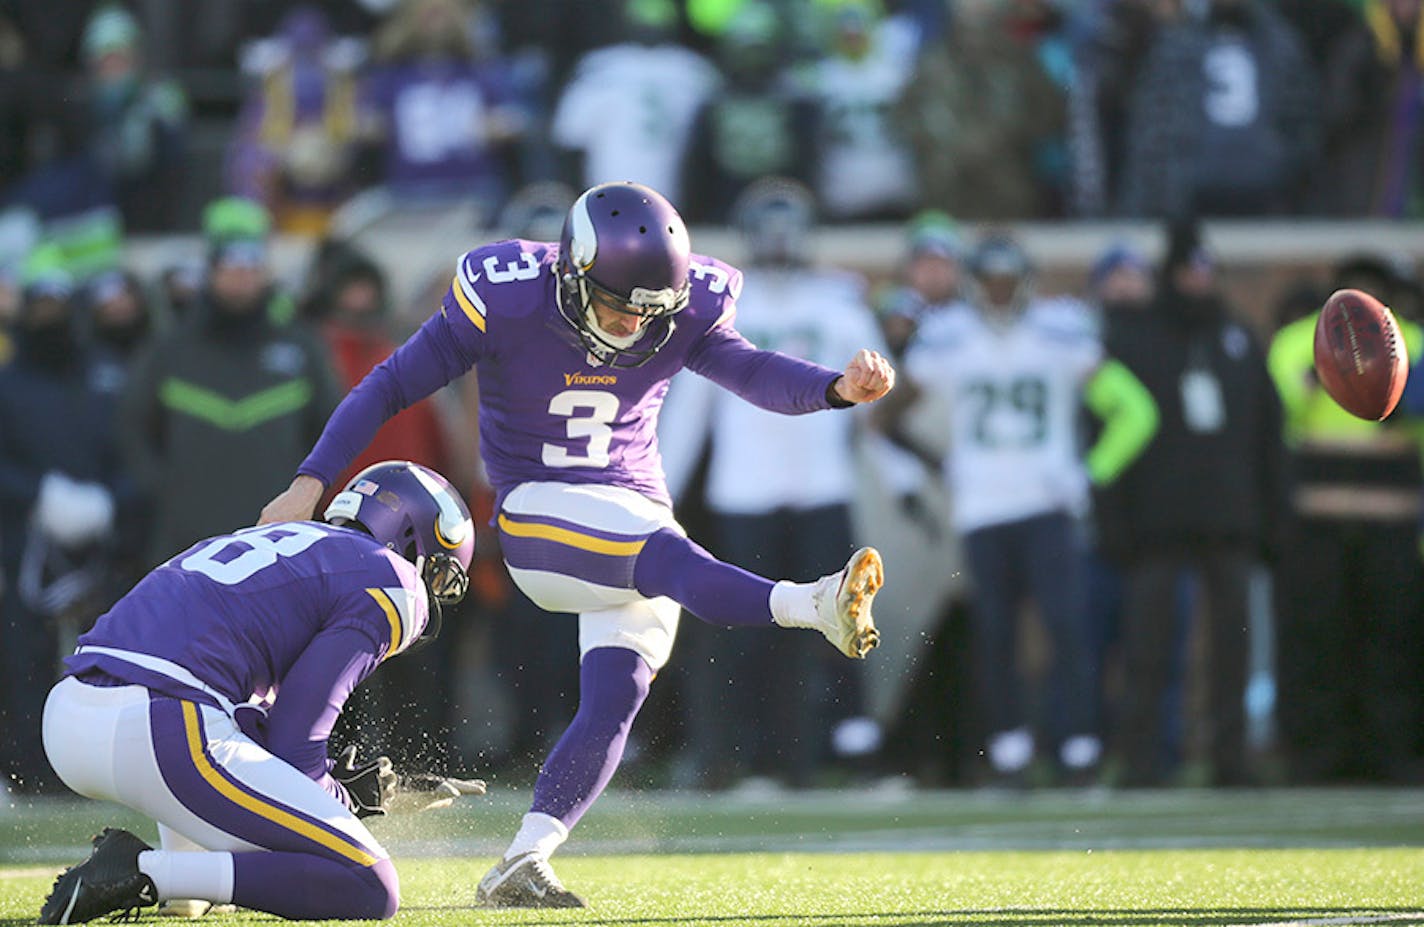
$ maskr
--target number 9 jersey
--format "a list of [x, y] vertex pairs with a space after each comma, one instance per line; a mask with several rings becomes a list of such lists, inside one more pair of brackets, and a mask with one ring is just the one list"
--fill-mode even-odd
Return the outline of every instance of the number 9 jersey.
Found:
[[931, 317], [922, 327], [905, 361], [908, 374], [949, 410], [951, 439], [945, 475], [952, 496], [954, 525], [961, 533], [1061, 510], [1081, 514], [1088, 504], [1088, 483], [1078, 431], [1084, 386], [1105, 358], [1095, 324], [1084, 305], [1069, 299], [1036, 299], [1015, 315], [999, 320], [962, 303]]

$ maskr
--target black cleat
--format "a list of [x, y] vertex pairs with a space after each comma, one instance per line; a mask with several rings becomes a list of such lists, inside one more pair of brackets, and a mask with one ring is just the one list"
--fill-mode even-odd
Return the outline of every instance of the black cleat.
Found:
[[116, 911], [124, 911], [157, 904], [157, 892], [151, 879], [139, 871], [137, 858], [140, 853], [152, 848], [130, 832], [114, 828], [107, 828], [93, 840], [93, 850], [89, 859], [62, 872], [40, 910], [39, 923], [49, 925], [82, 923]]
[[481, 880], [477, 889], [477, 905], [490, 908], [581, 908], [587, 906], [580, 897], [566, 889], [554, 873], [547, 859], [531, 851], [507, 860], [501, 860]]

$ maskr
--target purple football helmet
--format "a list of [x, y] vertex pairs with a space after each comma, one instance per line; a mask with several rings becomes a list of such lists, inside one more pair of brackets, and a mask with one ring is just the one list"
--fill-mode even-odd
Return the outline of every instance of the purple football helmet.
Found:
[[[668, 341], [675, 327], [674, 316], [688, 305], [690, 244], [685, 224], [673, 206], [661, 195], [647, 187], [626, 181], [597, 185], [584, 192], [569, 210], [561, 233], [558, 277], [560, 310], [587, 350], [609, 367], [636, 367], [646, 362]], [[594, 307], [595, 300], [603, 307], [648, 320], [633, 336], [618, 337], [599, 327]]]
[[385, 461], [361, 470], [332, 501], [322, 517], [331, 524], [356, 526], [416, 566], [426, 586], [431, 602], [429, 623], [416, 643], [432, 640], [440, 631], [440, 605], [459, 603], [468, 589], [468, 571], [474, 552], [475, 529], [469, 510], [458, 492], [443, 477], [429, 468], [407, 461]]

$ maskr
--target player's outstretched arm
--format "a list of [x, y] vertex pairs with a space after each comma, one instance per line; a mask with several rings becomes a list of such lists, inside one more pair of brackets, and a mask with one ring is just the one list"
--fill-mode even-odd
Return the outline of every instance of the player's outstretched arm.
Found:
[[262, 510], [258, 521], [259, 525], [277, 522], [309, 520], [313, 518], [316, 506], [325, 490], [324, 484], [314, 477], [307, 475], [298, 475], [287, 489], [270, 501]]
[[846, 366], [842, 374], [833, 384], [833, 390], [844, 402], [855, 404], [874, 402], [889, 393], [895, 382], [895, 370], [888, 360], [876, 351], [862, 348]]

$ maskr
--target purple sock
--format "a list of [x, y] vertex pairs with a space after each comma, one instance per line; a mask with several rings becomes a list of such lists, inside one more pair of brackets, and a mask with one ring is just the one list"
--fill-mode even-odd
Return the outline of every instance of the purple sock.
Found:
[[675, 601], [704, 622], [725, 626], [756, 626], [771, 625], [770, 595], [774, 582], [717, 559], [699, 545], [671, 530], [662, 529], [648, 538], [636, 561], [634, 573], [634, 588], [649, 598], [665, 596]]
[[399, 882], [394, 866], [389, 859], [381, 859], [369, 868], [311, 854], [290, 852], [243, 852], [234, 854], [233, 902], [239, 906], [267, 912], [291, 919], [381, 919], [393, 916], [399, 905]]
[[607, 785], [620, 762], [631, 725], [648, 692], [653, 673], [647, 662], [634, 651], [616, 647], [600, 647], [587, 652], [580, 667], [580, 699], [576, 716], [546, 760], [537, 781], [531, 811], [550, 815], [571, 830]]

